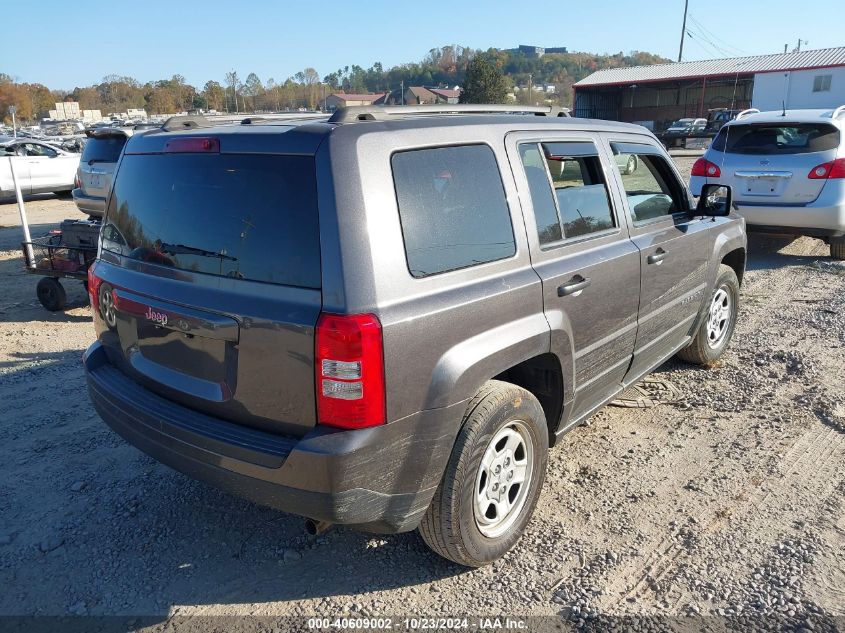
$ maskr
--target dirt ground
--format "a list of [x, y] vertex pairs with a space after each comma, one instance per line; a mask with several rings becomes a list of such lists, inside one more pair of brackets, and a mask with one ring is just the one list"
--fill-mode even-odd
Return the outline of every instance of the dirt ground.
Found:
[[[454, 616], [459, 615], [548, 616], [550, 622], [580, 623], [631, 616], [746, 617], [740, 622], [825, 630], [824, 617], [845, 613], [845, 267], [828, 259], [828, 247], [820, 241], [751, 238], [740, 319], [730, 350], [716, 368], [702, 369], [671, 360], [652, 375], [679, 390], [676, 401], [645, 409], [607, 407], [563, 439], [551, 453], [548, 477], [534, 518], [520, 544], [499, 563], [472, 572], [450, 564], [429, 552], [415, 533], [380, 537], [337, 528], [313, 540], [305, 536], [302, 519], [245, 502], [171, 471], [122, 441], [102, 423], [88, 402], [79, 357], [94, 335], [82, 283], [66, 283], [72, 305], [65, 313], [46, 313], [35, 299], [36, 278], [21, 271], [16, 205], [0, 206], [0, 556], [0, 615], [121, 615], [132, 629], [147, 615], [162, 624], [184, 615]], [[34, 235], [77, 213], [71, 201], [45, 196], [27, 202]], [[686, 176], [693, 158], [676, 158]]]

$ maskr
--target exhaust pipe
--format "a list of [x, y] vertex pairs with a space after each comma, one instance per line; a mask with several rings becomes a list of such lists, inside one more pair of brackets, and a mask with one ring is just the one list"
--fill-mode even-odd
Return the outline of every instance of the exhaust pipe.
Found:
[[333, 527], [332, 523], [324, 521], [320, 521], [312, 519], [306, 519], [305, 524], [305, 529], [308, 535], [315, 537], [320, 535], [326, 532]]

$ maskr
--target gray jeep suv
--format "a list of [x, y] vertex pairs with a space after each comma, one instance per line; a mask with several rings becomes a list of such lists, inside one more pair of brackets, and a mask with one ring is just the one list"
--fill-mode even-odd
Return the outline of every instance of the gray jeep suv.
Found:
[[[299, 125], [257, 120], [206, 129], [188, 121], [130, 138], [120, 159], [88, 285], [98, 339], [83, 356], [91, 398], [102, 419], [129, 442], [177, 470], [257, 502], [308, 517], [313, 530], [334, 523], [385, 533], [418, 529], [437, 553], [466, 566], [481, 566], [502, 556], [517, 542], [532, 514], [544, 480], [549, 446], [624, 389], [675, 354], [695, 363], [710, 364], [724, 352], [734, 330], [747, 242], [742, 219], [730, 214], [730, 189], [708, 184], [697, 208], [659, 141], [641, 126], [543, 115], [536, 107], [517, 115], [494, 105], [340, 110], [327, 120]], [[637, 170], [622, 175], [619, 154], [636, 156]]]

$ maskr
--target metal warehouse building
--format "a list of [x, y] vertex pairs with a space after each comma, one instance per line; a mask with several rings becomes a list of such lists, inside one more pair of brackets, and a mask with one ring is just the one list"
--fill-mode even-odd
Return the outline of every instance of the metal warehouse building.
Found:
[[785, 103], [786, 109], [809, 108], [832, 108], [845, 104], [845, 47], [780, 54], [600, 70], [574, 84], [574, 115], [581, 117], [637, 122], [658, 132], [664, 130], [671, 122], [684, 117], [706, 117], [709, 109], [754, 107], [763, 111], [780, 109]]

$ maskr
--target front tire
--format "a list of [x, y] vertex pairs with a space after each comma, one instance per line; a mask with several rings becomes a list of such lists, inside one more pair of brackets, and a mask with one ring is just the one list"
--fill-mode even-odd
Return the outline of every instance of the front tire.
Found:
[[494, 380], [487, 382], [471, 401], [442, 480], [419, 527], [422, 538], [431, 549], [443, 557], [468, 567], [479, 567], [498, 560], [517, 543], [531, 517], [544, 481], [547, 466], [549, 437], [544, 413], [538, 401], [531, 393], [513, 384]]
[[720, 264], [716, 281], [699, 328], [689, 346], [677, 352], [678, 357], [690, 363], [701, 365], [710, 365], [720, 358], [729, 344], [735, 327], [739, 304], [739, 284], [736, 274], [732, 268], [724, 264]]

